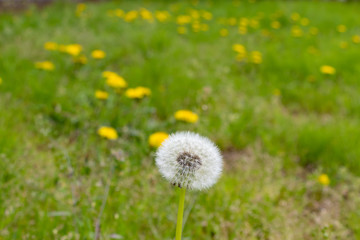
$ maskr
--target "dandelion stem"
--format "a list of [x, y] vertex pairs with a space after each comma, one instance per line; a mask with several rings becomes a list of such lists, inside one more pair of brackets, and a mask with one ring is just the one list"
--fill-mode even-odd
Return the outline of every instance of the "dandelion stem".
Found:
[[176, 233], [176, 240], [181, 240], [182, 231], [183, 223], [183, 217], [184, 207], [185, 197], [186, 189], [184, 188], [180, 188], [180, 196], [178, 212], [177, 220]]

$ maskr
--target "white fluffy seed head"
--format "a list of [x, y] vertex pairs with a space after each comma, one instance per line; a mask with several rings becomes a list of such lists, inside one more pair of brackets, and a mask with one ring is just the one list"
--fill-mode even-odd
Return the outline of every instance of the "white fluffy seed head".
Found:
[[189, 189], [200, 190], [207, 189], [216, 183], [222, 172], [222, 157], [219, 150], [216, 145], [207, 138], [201, 136], [195, 133], [189, 132], [178, 132], [169, 136], [158, 149], [156, 153], [156, 164], [161, 174], [171, 183], [176, 186]]

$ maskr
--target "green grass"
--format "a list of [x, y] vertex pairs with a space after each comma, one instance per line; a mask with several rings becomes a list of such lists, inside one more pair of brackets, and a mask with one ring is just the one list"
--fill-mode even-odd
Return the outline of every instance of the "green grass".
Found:
[[[96, 222], [100, 223], [102, 239], [150, 239], [174, 239], [178, 194], [159, 174], [154, 163], [154, 149], [148, 146], [148, 136], [157, 131], [175, 132], [181, 130], [195, 131], [214, 140], [224, 153], [225, 168], [223, 176], [213, 188], [205, 192], [188, 192], [186, 197], [184, 239], [359, 239], [360, 145], [360, 67], [359, 63], [360, 45], [352, 42], [352, 37], [360, 34], [359, 3], [349, 3], [297, 1], [292, 2], [268, 1], [251, 2], [213, 1], [188, 2], [184, 1], [120, 1], [122, 2], [88, 3], [81, 17], [75, 15], [76, 5], [60, 2], [42, 9], [31, 8], [22, 12], [0, 14], [0, 106], [0, 239], [95, 239]], [[130, 87], [143, 86], [151, 88], [152, 96], [137, 102], [113, 91], [100, 75], [105, 70], [114, 71], [124, 77]], [[199, 21], [209, 25], [209, 31], [193, 32], [191, 24], [186, 24], [187, 34], [182, 35], [177, 32], [176, 16], [189, 14], [190, 9], [205, 10], [212, 13], [213, 19]], [[133, 23], [107, 13], [119, 8], [127, 11], [145, 8], [153, 13], [158, 10], [167, 10], [171, 17], [165, 22], [155, 21], [151, 23], [138, 17]], [[73, 63], [72, 57], [64, 53], [47, 51], [42, 47], [48, 40], [63, 44], [80, 43], [89, 61], [83, 65]], [[236, 43], [243, 44], [248, 51], [261, 51], [263, 60], [259, 65], [237, 61], [232, 45]], [[173, 116], [178, 109], [190, 109], [199, 115], [199, 121], [195, 124], [177, 122]], [[120, 136], [115, 142], [99, 138], [96, 130], [101, 126], [113, 126]], [[248, 27], [248, 34], [238, 34], [239, 18], [258, 19], [259, 27]], [[57, 68], [52, 72], [35, 69], [34, 62], [51, 60]], [[331, 181], [330, 187], [323, 187], [316, 180], [321, 173], [329, 174]], [[109, 91], [109, 100], [103, 101], [94, 98], [94, 92], [98, 89]], [[335, 75], [326, 76], [319, 71], [322, 65], [331, 65], [337, 70]], [[296, 12], [311, 22], [304, 27], [290, 17]], [[93, 60], [90, 54], [96, 48], [106, 52], [105, 59]], [[291, 28], [296, 25], [305, 33], [299, 38], [291, 36]], [[282, 24], [278, 30], [270, 27], [275, 18]], [[339, 33], [336, 29], [341, 23], [347, 26], [347, 32]], [[230, 34], [223, 38], [218, 32], [225, 27]], [[234, 27], [226, 23], [231, 17], [238, 19]], [[320, 32], [315, 36], [308, 33], [313, 26]], [[342, 41], [348, 42], [348, 48], [339, 48]], [[317, 48], [317, 53], [310, 53], [309, 48]], [[99, 218], [103, 202], [104, 210]]]

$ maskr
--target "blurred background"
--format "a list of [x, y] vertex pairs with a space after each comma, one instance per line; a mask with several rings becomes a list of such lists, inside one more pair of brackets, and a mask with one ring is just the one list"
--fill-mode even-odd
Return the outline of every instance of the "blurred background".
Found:
[[360, 82], [360, 19], [358, 15], [360, 3], [356, 1], [261, 1], [257, 0], [201, 1], [94, 1], [0, 0], [0, 239], [174, 239], [178, 197], [178, 191], [160, 176], [154, 161], [155, 151], [169, 134], [179, 131], [194, 131], [211, 139], [219, 146], [224, 157], [224, 173], [215, 187], [203, 192], [189, 191], [186, 197], [184, 239], [360, 239], [360, 163]]

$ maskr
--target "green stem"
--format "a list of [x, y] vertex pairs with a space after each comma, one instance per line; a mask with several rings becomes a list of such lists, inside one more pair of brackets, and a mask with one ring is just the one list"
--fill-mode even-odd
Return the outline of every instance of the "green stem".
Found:
[[180, 196], [178, 212], [177, 220], [176, 233], [176, 240], [181, 240], [183, 220], [184, 204], [185, 200], [185, 196], [186, 190], [185, 188], [181, 188], [180, 191]]

